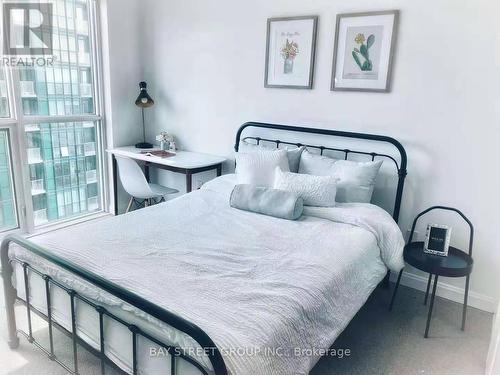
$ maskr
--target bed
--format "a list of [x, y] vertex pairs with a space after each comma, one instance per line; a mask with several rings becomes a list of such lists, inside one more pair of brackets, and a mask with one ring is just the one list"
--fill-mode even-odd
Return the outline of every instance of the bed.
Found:
[[10, 346], [16, 348], [19, 333], [39, 347], [53, 360], [59, 361], [51, 343], [47, 349], [35, 341], [30, 326], [26, 332], [18, 330], [15, 323], [14, 303], [25, 303], [28, 316], [36, 313], [49, 321], [49, 335], [54, 327], [66, 332], [73, 338], [74, 368], [61, 363], [70, 373], [78, 373], [78, 345], [83, 345], [100, 356], [102, 373], [106, 364], [113, 364], [120, 372], [138, 374], [307, 374], [332, 344], [390, 270], [397, 271], [402, 268], [402, 236], [397, 224], [406, 169], [406, 155], [400, 143], [389, 137], [256, 123], [242, 125], [236, 136], [236, 151], [245, 131], [252, 129], [252, 135], [244, 138], [259, 142], [274, 142], [278, 148], [284, 144], [303, 145], [299, 142], [255, 136], [259, 130], [279, 132], [284, 136], [303, 133], [389, 144], [396, 147], [397, 155], [334, 147], [306, 145], [324, 152], [343, 152], [346, 158], [354, 153], [371, 159], [384, 158], [395, 164], [397, 183], [392, 214], [373, 204], [342, 204], [334, 208], [308, 207], [299, 221], [289, 221], [233, 209], [228, 204], [229, 195], [237, 181], [233, 174], [218, 177], [199, 190], [163, 204], [97, 222], [91, 222], [25, 240], [17, 237], [7, 237], [2, 244], [2, 269], [6, 299]]

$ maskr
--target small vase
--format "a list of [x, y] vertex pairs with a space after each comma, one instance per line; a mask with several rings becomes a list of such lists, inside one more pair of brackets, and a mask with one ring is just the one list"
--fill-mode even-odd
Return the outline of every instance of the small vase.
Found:
[[284, 60], [284, 74], [292, 74], [293, 72], [293, 66], [294, 62], [293, 59], [288, 58]]
[[161, 141], [160, 144], [160, 149], [166, 151], [170, 149], [170, 142], [166, 141]]

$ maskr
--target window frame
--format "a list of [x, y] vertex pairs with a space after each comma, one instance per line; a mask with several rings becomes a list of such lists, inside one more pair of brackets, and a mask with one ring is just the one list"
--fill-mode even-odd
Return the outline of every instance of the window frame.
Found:
[[0, 234], [7, 233], [16, 233], [24, 226], [24, 219], [22, 201], [22, 195], [19, 191], [19, 184], [22, 183], [22, 178], [19, 173], [14, 173], [16, 166], [20, 169], [20, 161], [17, 153], [13, 146], [13, 137], [15, 141], [16, 135], [12, 125], [4, 125], [0, 127], [0, 131], [5, 131], [7, 134], [7, 142], [9, 162], [8, 166], [11, 172], [11, 179], [10, 183], [12, 191], [13, 197], [14, 209], [17, 225], [15, 228], [11, 228], [0, 232]]
[[[0, 118], [0, 129], [7, 129], [10, 149], [12, 176], [18, 224], [18, 228], [0, 232], [0, 238], [8, 234], [17, 233], [36, 234], [58, 229], [67, 226], [100, 217], [109, 213], [110, 192], [108, 186], [108, 167], [105, 156], [106, 142], [106, 128], [104, 112], [103, 94], [104, 90], [101, 34], [98, 10], [98, 0], [87, 0], [88, 6], [89, 42], [89, 49], [92, 71], [91, 77], [93, 81], [94, 114], [70, 115], [24, 115], [20, 84], [20, 70], [15, 68], [4, 68], [7, 87], [9, 118]], [[29, 168], [26, 139], [26, 124], [81, 122], [94, 122], [96, 133], [96, 163], [99, 171], [100, 201], [100, 210], [54, 221], [35, 226], [33, 204], [31, 192]], [[0, 0], [0, 6], [4, 1]]]

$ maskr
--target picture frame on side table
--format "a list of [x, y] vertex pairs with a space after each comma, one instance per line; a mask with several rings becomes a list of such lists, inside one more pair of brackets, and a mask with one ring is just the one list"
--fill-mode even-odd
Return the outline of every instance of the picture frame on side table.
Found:
[[428, 224], [426, 232], [424, 247], [424, 252], [430, 254], [446, 257], [448, 254], [451, 236], [451, 227], [446, 225], [434, 224]]
[[270, 18], [267, 22], [267, 38], [266, 49], [265, 80], [264, 87], [272, 88], [312, 89], [313, 85], [316, 44], [317, 34], [318, 16], [301, 16], [297, 17], [292, 17]]
[[389, 92], [391, 86], [392, 66], [396, 41], [399, 16], [399, 10], [358, 13], [337, 14], [332, 74], [331, 91], [337, 91]]

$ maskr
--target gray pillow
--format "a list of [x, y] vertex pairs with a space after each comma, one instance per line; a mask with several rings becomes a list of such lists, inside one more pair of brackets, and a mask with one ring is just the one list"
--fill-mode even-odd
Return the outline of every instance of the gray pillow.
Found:
[[[289, 168], [292, 173], [297, 173], [299, 169], [299, 165], [302, 152], [305, 150], [305, 147], [294, 148], [290, 148], [286, 147], [289, 164]], [[239, 153], [252, 153], [258, 151], [275, 151], [275, 148], [269, 146], [252, 144], [245, 141], [241, 141], [239, 147]]]
[[336, 203], [337, 178], [332, 176], [318, 176], [286, 172], [277, 167], [275, 173], [274, 188], [277, 189], [293, 192], [299, 195], [303, 200], [305, 206], [328, 207], [334, 207]]
[[299, 169], [299, 173], [321, 176], [333, 176], [337, 178], [337, 190], [336, 201], [342, 203], [370, 203], [372, 196], [377, 176], [382, 165], [383, 161], [365, 162], [360, 162], [334, 159], [329, 157], [311, 153], [306, 149], [301, 156]]
[[286, 191], [251, 185], [240, 184], [235, 186], [230, 197], [230, 206], [238, 209], [289, 220], [296, 220], [302, 215], [303, 209], [303, 200], [297, 194]]

